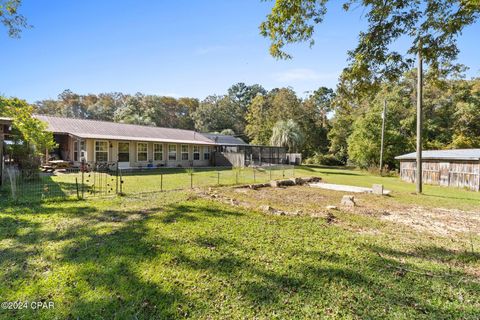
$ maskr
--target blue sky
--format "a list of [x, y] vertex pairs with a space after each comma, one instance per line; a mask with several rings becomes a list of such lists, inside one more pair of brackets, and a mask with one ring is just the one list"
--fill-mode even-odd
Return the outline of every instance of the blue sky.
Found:
[[[302, 97], [308, 91], [324, 86], [335, 87], [339, 73], [346, 64], [347, 51], [355, 46], [358, 33], [366, 24], [360, 9], [347, 14], [341, 10], [339, 1], [333, 1], [324, 23], [318, 27], [315, 35], [316, 45], [311, 49], [305, 44], [295, 45], [288, 50], [294, 55], [294, 60], [280, 61], [268, 56], [268, 40], [259, 35], [258, 26], [270, 9], [273, 3], [256, 0], [184, 0], [166, 1], [120, 0], [48, 1], [24, 0], [21, 11], [35, 28], [23, 31], [21, 39], [9, 39], [4, 28], [0, 28], [0, 94], [23, 98], [30, 102], [55, 97], [65, 89], [84, 94], [117, 91], [127, 93], [143, 92], [149, 94], [196, 97], [201, 99], [210, 94], [223, 94], [229, 86], [237, 82], [258, 83], [269, 89], [276, 87], [292, 86]], [[469, 76], [480, 76], [480, 48], [479, 43], [480, 23], [467, 28], [459, 41], [460, 53], [459, 61], [470, 67]]]

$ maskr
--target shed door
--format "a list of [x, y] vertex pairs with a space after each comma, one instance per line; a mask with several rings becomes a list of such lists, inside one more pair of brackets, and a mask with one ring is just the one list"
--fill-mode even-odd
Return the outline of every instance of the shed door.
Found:
[[440, 185], [443, 186], [449, 186], [450, 182], [449, 175], [450, 163], [446, 162], [442, 162], [439, 164], [440, 176]]

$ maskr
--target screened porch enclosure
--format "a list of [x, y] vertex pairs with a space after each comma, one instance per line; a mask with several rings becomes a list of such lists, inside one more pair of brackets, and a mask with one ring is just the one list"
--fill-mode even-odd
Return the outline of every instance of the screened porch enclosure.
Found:
[[286, 148], [281, 147], [265, 146], [239, 145], [223, 145], [215, 147], [215, 165], [220, 166], [248, 167], [255, 166], [261, 166], [275, 164], [284, 164], [286, 161]]

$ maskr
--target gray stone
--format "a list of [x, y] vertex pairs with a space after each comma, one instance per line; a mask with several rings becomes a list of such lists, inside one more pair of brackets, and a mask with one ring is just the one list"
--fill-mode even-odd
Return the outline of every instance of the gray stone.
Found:
[[351, 207], [355, 207], [356, 203], [355, 202], [354, 196], [350, 195], [345, 195], [342, 197], [341, 204], [342, 206]]
[[264, 212], [270, 212], [274, 211], [274, 209], [268, 205], [263, 205], [258, 208]]
[[270, 181], [270, 186], [273, 187], [291, 186], [295, 185], [295, 182], [290, 179], [285, 179], [287, 180], [274, 180]]
[[379, 195], [383, 195], [384, 189], [382, 184], [373, 184], [372, 189], [373, 194]]
[[289, 179], [294, 183], [292, 184], [298, 185], [303, 184], [303, 182], [301, 178], [297, 177]]

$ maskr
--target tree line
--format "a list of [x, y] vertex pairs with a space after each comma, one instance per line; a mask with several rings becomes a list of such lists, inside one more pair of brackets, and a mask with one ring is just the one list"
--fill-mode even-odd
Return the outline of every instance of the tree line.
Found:
[[[67, 90], [59, 94], [58, 98], [39, 101], [34, 104], [35, 112], [41, 114], [88, 119], [112, 121], [126, 123], [195, 130], [202, 132], [215, 132], [233, 135], [253, 144], [269, 145], [271, 144], [289, 147], [291, 152], [303, 152], [307, 157], [318, 152], [324, 153], [328, 151], [328, 114], [331, 110], [331, 102], [334, 96], [333, 90], [323, 87], [317, 90], [306, 99], [300, 99], [292, 88], [278, 88], [268, 91], [259, 84], [247, 85], [243, 83], [233, 84], [224, 95], [211, 95], [202, 100], [184, 97], [178, 98], [138, 93], [134, 95], [120, 93], [80, 94]], [[287, 139], [279, 139], [284, 131], [287, 130]], [[288, 122], [294, 126], [282, 126], [282, 121]], [[271, 137], [275, 131], [277, 136]]]
[[[379, 165], [379, 158], [381, 138], [382, 108], [386, 100], [387, 106], [385, 143], [385, 160], [388, 167], [393, 168], [399, 166], [393, 157], [409, 152], [415, 151], [416, 135], [416, 90], [415, 69], [405, 73], [398, 81], [382, 83], [373, 95], [353, 95], [343, 82], [338, 86], [335, 104], [335, 115], [331, 121], [331, 129], [329, 133], [330, 152], [344, 162], [348, 161], [355, 165], [365, 168]], [[448, 71], [440, 72], [431, 70], [425, 75], [423, 105], [424, 121], [423, 144], [425, 149], [480, 148], [480, 79], [466, 80], [461, 73]]]
[[[194, 98], [178, 98], [140, 94], [107, 93], [80, 95], [68, 90], [63, 92], [54, 100], [43, 100], [34, 103], [35, 113], [119, 122], [195, 130], [202, 132], [214, 132], [234, 135], [252, 144], [285, 146], [292, 152], [300, 152], [308, 163], [328, 164], [332, 165], [350, 164], [365, 168], [378, 166], [379, 162], [382, 113], [383, 103], [387, 102], [385, 145], [385, 164], [392, 169], [398, 166], [395, 156], [415, 150], [416, 119], [415, 98], [415, 70], [409, 70], [399, 80], [382, 83], [372, 95], [357, 94], [350, 89], [347, 81], [340, 82], [335, 91], [322, 86], [305, 98], [299, 97], [292, 88], [276, 88], [269, 91], [257, 84], [251, 85], [240, 83], [233, 85], [222, 95], [211, 95], [200, 101]], [[424, 100], [425, 124], [425, 149], [468, 148], [480, 147], [480, 79], [467, 80], [455, 69], [442, 72], [429, 71], [425, 78]]]

